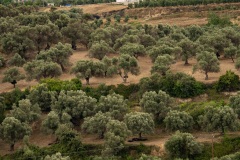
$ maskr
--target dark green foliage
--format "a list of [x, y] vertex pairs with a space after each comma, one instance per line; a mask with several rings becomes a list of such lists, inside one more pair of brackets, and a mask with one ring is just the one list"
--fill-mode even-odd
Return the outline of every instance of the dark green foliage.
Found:
[[4, 115], [5, 112], [5, 108], [4, 99], [3, 97], [0, 97], [0, 124], [1, 124], [5, 117], [5, 113]]
[[[28, 146], [30, 151], [32, 152], [30, 158], [26, 155], [26, 153], [23, 148], [17, 151], [17, 152], [13, 154], [8, 154], [10, 155], [3, 157], [8, 160], [16, 159], [20, 159], [18, 158], [21, 157], [21, 159], [27, 160], [33, 160], [38, 159], [47, 155], [51, 155], [56, 153], [59, 152], [63, 154], [61, 155], [66, 155], [70, 157], [72, 159], [70, 160], [88, 159], [85, 157], [89, 157], [86, 155], [92, 155], [87, 152], [86, 152], [89, 147], [84, 148], [86, 147], [80, 142], [79, 137], [73, 137], [71, 138], [69, 137], [68, 141], [60, 141], [53, 144], [49, 147], [46, 147], [42, 148], [32, 145]], [[95, 147], [90, 149], [96, 149], [97, 147]]]
[[235, 72], [230, 71], [226, 71], [226, 74], [221, 76], [220, 77], [216, 85], [216, 90], [220, 92], [223, 91], [235, 91], [239, 89], [239, 76], [234, 73]]
[[170, 154], [171, 158], [181, 158], [186, 159], [188, 158], [193, 159], [194, 157], [202, 152], [202, 145], [196, 141], [194, 137], [191, 134], [187, 133], [176, 132], [165, 144], [165, 147], [169, 154]]
[[24, 99], [27, 97], [25, 96], [29, 94], [27, 88], [25, 91], [21, 91], [21, 90], [17, 88], [13, 90], [14, 91], [3, 93], [1, 93], [0, 96], [1, 96], [5, 99], [3, 101], [5, 105], [7, 110], [11, 109], [13, 104], [16, 103], [14, 104], [18, 104], [18, 101], [22, 99]]
[[232, 25], [232, 21], [231, 23], [230, 18], [225, 16], [226, 17], [221, 17], [214, 13], [213, 13], [209, 15], [208, 20], [208, 25], [217, 25], [222, 27]]
[[115, 86], [108, 86], [104, 84], [100, 84], [97, 88], [88, 87], [88, 86], [83, 88], [82, 90], [85, 92], [86, 92], [87, 95], [97, 99], [98, 101], [101, 96], [107, 96], [114, 87], [115, 89]]
[[[230, 138], [226, 137], [219, 143], [214, 143], [214, 156], [217, 157], [222, 157], [222, 156], [234, 153], [240, 150], [240, 138], [238, 137], [234, 138]], [[195, 160], [208, 160], [212, 158], [211, 147], [212, 147], [211, 144], [204, 144], [204, 146], [202, 154], [195, 157]]]
[[69, 81], [68, 80], [64, 81], [58, 79], [54, 79], [49, 78], [45, 79], [42, 79], [40, 82], [40, 84], [46, 84], [48, 89], [50, 90], [48, 91], [53, 91], [60, 92], [62, 90], [68, 91], [69, 90], [80, 90], [82, 88], [82, 84], [80, 80], [76, 78], [73, 79]]
[[120, 84], [115, 88], [113, 90], [114, 92], [123, 96], [124, 96], [125, 99], [128, 99], [132, 96], [139, 91], [139, 85], [137, 84], [123, 85], [125, 84]]
[[145, 91], [153, 90], [154, 91], [162, 90], [166, 92], [170, 95], [174, 97], [187, 98], [196, 96], [200, 94], [204, 91], [202, 83], [196, 81], [195, 78], [183, 73], [177, 73], [175, 74], [171, 73], [167, 73], [166, 76], [162, 77], [158, 76], [155, 75], [149, 78], [145, 78], [140, 81], [140, 90], [142, 94]]

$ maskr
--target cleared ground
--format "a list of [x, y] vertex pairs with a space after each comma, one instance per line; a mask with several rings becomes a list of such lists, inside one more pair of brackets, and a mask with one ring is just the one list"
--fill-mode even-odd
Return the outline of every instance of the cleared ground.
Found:
[[[107, 12], [117, 11], [120, 10], [125, 9], [128, 7], [124, 5], [112, 4], [108, 3], [106, 4], [94, 4], [82, 5], [78, 5], [70, 7], [64, 7], [66, 6], [58, 7], [57, 6], [57, 10], [70, 10], [72, 8], [78, 8], [83, 9], [84, 14], [85, 13], [94, 14], [99, 14]], [[42, 8], [39, 10], [47, 12], [51, 10], [50, 9], [49, 7], [47, 8]]]
[[[196, 78], [196, 80], [206, 83], [211, 83], [218, 80], [218, 79], [221, 75], [225, 74], [227, 70], [230, 70], [234, 72], [239, 75], [240, 75], [240, 71], [236, 70], [234, 66], [234, 63], [229, 59], [220, 58], [220, 72], [216, 73], [209, 73], [209, 80], [205, 80], [205, 74], [200, 71], [195, 72], [197, 73], [192, 74], [192, 71], [193, 65], [197, 64], [195, 59], [190, 59], [189, 61], [189, 65], [184, 65], [184, 62], [180, 60], [171, 66], [171, 70], [174, 72], [183, 72], [188, 74]], [[137, 83], [138, 83], [140, 79], [144, 77], [148, 77], [151, 75], [150, 70], [151, 72], [152, 63], [150, 58], [146, 56], [144, 57], [139, 57], [138, 60], [140, 68], [141, 73], [137, 76], [131, 75], [130, 74], [126, 84]], [[115, 85], [123, 83], [122, 79], [119, 75], [115, 75], [115, 76], [107, 78], [96, 78], [94, 77], [90, 79], [90, 82], [91, 86], [97, 86], [102, 83], [104, 83], [108, 85]], [[81, 60], [92, 59], [88, 57], [88, 51], [80, 50], [76, 51], [75, 50], [73, 54], [70, 58], [70, 61], [73, 67], [73, 65], [79, 60]], [[17, 87], [21, 89], [23, 89], [37, 84], [36, 80], [28, 82], [24, 80], [22, 80], [17, 83]], [[13, 89], [13, 85], [9, 83], [1, 83], [0, 86], [0, 93], [3, 92], [7, 92], [12, 90]], [[69, 80], [73, 78], [75, 78], [75, 74], [65, 73], [59, 77], [59, 79], [64, 80]], [[2, 81], [3, 77], [3, 72], [7, 69], [1, 69], [0, 72], [0, 82]], [[83, 84], [85, 84], [85, 80], [83, 78]], [[117, 56], [112, 54], [111, 57], [115, 56]], [[24, 73], [23, 69], [21, 67], [22, 72]]]

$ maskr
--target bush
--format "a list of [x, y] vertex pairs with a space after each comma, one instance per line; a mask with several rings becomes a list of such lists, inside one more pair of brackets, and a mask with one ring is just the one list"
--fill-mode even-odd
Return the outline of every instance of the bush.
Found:
[[191, 134], [187, 133], [176, 132], [165, 144], [165, 147], [168, 152], [172, 158], [179, 158], [188, 159], [186, 158], [192, 159], [197, 155], [201, 153], [202, 151], [202, 145], [195, 141], [195, 139]]
[[60, 92], [62, 90], [67, 90], [65, 91], [72, 90], [80, 90], [82, 88], [82, 84], [80, 80], [78, 79], [73, 79], [69, 81], [63, 81], [58, 79], [54, 79], [49, 78], [45, 79], [40, 80], [40, 84], [46, 84], [48, 89], [50, 90], [48, 91], [55, 91]]
[[140, 94], [142, 94], [146, 91], [155, 91], [162, 90], [166, 92], [170, 95], [174, 97], [185, 98], [193, 97], [202, 94], [204, 91], [204, 85], [201, 83], [196, 81], [195, 78], [183, 73], [178, 73], [174, 74], [172, 73], [167, 73], [166, 76], [163, 77], [154, 75], [149, 78], [145, 78], [140, 80]]
[[18, 105], [18, 101], [22, 99], [25, 99], [28, 94], [29, 94], [29, 90], [27, 88], [25, 91], [21, 91], [21, 90], [17, 88], [13, 90], [14, 91], [3, 93], [1, 93], [0, 96], [1, 96], [5, 99], [3, 101], [6, 107], [5, 109], [9, 110], [12, 109], [12, 106], [14, 103]]
[[235, 91], [239, 89], [239, 76], [234, 73], [235, 72], [230, 71], [226, 71], [226, 74], [221, 76], [220, 77], [216, 85], [216, 89], [218, 92], [225, 91]]

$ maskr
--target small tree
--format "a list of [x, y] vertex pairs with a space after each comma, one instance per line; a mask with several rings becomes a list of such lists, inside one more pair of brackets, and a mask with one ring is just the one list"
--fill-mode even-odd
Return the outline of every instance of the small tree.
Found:
[[129, 16], [127, 16], [129, 15], [125, 16], [124, 21], [125, 23], [129, 21]]
[[2, 81], [3, 82], [8, 82], [12, 84], [13, 84], [14, 87], [14, 89], [17, 83], [17, 81], [21, 80], [25, 78], [25, 76], [19, 72], [18, 68], [14, 67], [9, 69], [5, 72], [4, 71], [4, 75], [5, 75]]
[[189, 158], [191, 159], [198, 154], [200, 154], [202, 151], [202, 145], [197, 142], [196, 141], [194, 137], [191, 134], [187, 133], [176, 132], [165, 144], [165, 147], [166, 149], [169, 153], [172, 158], [181, 158], [185, 159]]
[[84, 123], [82, 124], [82, 128], [85, 132], [90, 133], [97, 133], [100, 139], [104, 138], [104, 134], [106, 131], [106, 127], [107, 123], [111, 120], [111, 117], [109, 113], [105, 113], [100, 112], [96, 113], [93, 117], [88, 117], [84, 119]]
[[95, 109], [97, 112], [100, 111], [103, 113], [108, 112], [110, 112], [111, 116], [115, 119], [117, 119], [121, 120], [126, 113], [127, 113], [128, 109], [129, 109], [127, 104], [127, 100], [124, 100], [124, 97], [121, 95], [113, 93], [106, 96], [101, 96], [99, 100], [99, 102], [96, 108]]
[[151, 115], [151, 114], [146, 113], [142, 112], [133, 112], [126, 114], [124, 117], [124, 121], [126, 124], [129, 130], [131, 130], [133, 134], [138, 134], [140, 139], [142, 138], [142, 134], [148, 134], [153, 132], [154, 130], [154, 121]]
[[107, 130], [104, 138], [105, 140], [105, 149], [103, 152], [103, 154], [108, 155], [113, 155], [117, 154], [120, 150], [124, 148], [124, 143], [127, 137], [129, 136], [130, 132], [127, 127], [125, 123], [117, 120], [110, 120], [107, 125], [106, 127], [106, 131]]
[[224, 56], [227, 58], [231, 58], [233, 63], [234, 61], [234, 59], [238, 53], [238, 48], [232, 45], [228, 46], [230, 47], [224, 49]]
[[157, 93], [154, 91], [145, 92], [143, 95], [141, 100], [140, 101], [140, 105], [143, 109], [145, 112], [152, 113], [155, 117], [155, 119], [159, 120], [163, 120], [165, 117], [167, 113], [173, 105], [173, 98], [170, 97], [166, 92], [159, 90], [159, 92]]
[[55, 134], [58, 140], [61, 142], [67, 143], [68, 142], [72, 139], [77, 138], [79, 137], [79, 133], [75, 130], [71, 128], [67, 125], [65, 124], [61, 124], [60, 126], [59, 124], [57, 131], [56, 129]]
[[23, 66], [23, 64], [27, 61], [25, 59], [21, 57], [17, 52], [9, 61], [8, 64], [12, 66], [16, 66], [19, 67]]
[[36, 104], [32, 105], [29, 99], [24, 99], [19, 101], [18, 107], [14, 104], [12, 108], [14, 109], [10, 111], [10, 115], [8, 116], [13, 117], [17, 119], [21, 122], [31, 123], [32, 122], [36, 120], [40, 117], [40, 114], [41, 112], [39, 107], [38, 104]]
[[179, 55], [182, 51], [183, 50], [179, 47], [172, 47], [165, 44], [160, 45], [162, 46], [154, 46], [150, 49], [147, 52], [150, 57], [153, 63], [157, 58], [158, 56], [167, 55], [165, 54], [172, 55], [172, 56]]
[[100, 42], [94, 42], [91, 47], [89, 51], [90, 57], [100, 59], [98, 60], [102, 60], [104, 57], [105, 56], [109, 53], [113, 53], [114, 51], [105, 41], [101, 40]]
[[185, 112], [174, 111], [170, 111], [167, 115], [164, 120], [165, 126], [166, 124], [166, 129], [170, 131], [178, 131], [176, 130], [183, 131], [187, 131], [191, 130], [194, 124], [194, 122], [192, 116]]
[[129, 55], [122, 54], [119, 58], [114, 60], [115, 62], [113, 63], [117, 66], [118, 72], [118, 73], [121, 77], [122, 78], [124, 83], [128, 82], [127, 81], [128, 75], [130, 73], [134, 75], [138, 75], [140, 73], [140, 69], [138, 65], [138, 63], [136, 59], [136, 58], [133, 57]]
[[106, 56], [100, 61], [102, 62], [104, 66], [103, 68], [104, 72], [104, 75], [105, 77], [110, 76], [108, 77], [115, 75], [113, 74], [117, 74], [117, 66], [114, 65], [114, 61], [113, 60], [115, 59], [111, 59]]
[[47, 117], [42, 123], [43, 130], [48, 133], [50, 133], [54, 134], [60, 125], [63, 124], [67, 125], [69, 127], [72, 125], [70, 121], [71, 120], [71, 116], [65, 112], [64, 112], [60, 115], [55, 112], [56, 111], [51, 111], [47, 116]]
[[30, 135], [31, 131], [31, 129], [26, 123], [22, 123], [17, 119], [16, 119], [13, 117], [8, 117], [4, 119], [4, 120], [0, 126], [0, 137], [5, 141], [10, 144], [10, 151], [14, 151], [14, 146], [17, 141], [23, 139], [24, 136], [29, 135]]
[[60, 65], [62, 70], [65, 70], [65, 66], [68, 66], [69, 64], [69, 58], [72, 54], [72, 52], [71, 45], [67, 44], [63, 44], [60, 42], [55, 46], [46, 51], [40, 52], [40, 54], [36, 56], [38, 60], [51, 61], [56, 63]]
[[181, 55], [183, 61], [185, 61], [185, 65], [186, 65], [190, 64], [188, 63], [188, 59], [196, 54], [196, 44], [190, 40], [188, 39], [184, 39], [180, 41], [178, 45], [179, 45], [179, 48], [180, 46], [182, 50]]
[[161, 55], [163, 56], [158, 56], [153, 65], [151, 71], [152, 75], [153, 73], [157, 73], [161, 75], [166, 75], [166, 73], [170, 68], [171, 64], [174, 62], [174, 58], [172, 56], [168, 55]]
[[235, 114], [233, 109], [227, 106], [222, 107], [214, 108], [210, 106], [206, 108], [204, 113], [203, 115], [199, 117], [199, 122], [203, 130], [209, 131], [220, 130], [222, 134], [224, 134], [226, 130], [236, 130], [239, 125], [239, 122], [237, 118], [238, 117], [237, 114]]
[[24, 70], [26, 71], [27, 75], [27, 80], [31, 80], [33, 79], [40, 80], [41, 78], [45, 78], [49, 77], [51, 78], [60, 76], [62, 74], [62, 70], [60, 66], [57, 63], [51, 62], [40, 60], [34, 60], [34, 61], [26, 63], [24, 66]]
[[237, 93], [239, 94], [232, 96], [230, 96], [229, 99], [229, 106], [234, 109], [235, 113], [239, 114], [238, 115], [238, 118], [240, 118], [240, 92]]
[[119, 49], [120, 54], [126, 54], [131, 56], [135, 56], [133, 57], [138, 58], [138, 56], [144, 56], [146, 51], [145, 50], [144, 46], [140, 44], [134, 43], [127, 43], [125, 44], [121, 47]]
[[96, 106], [97, 99], [96, 101], [96, 99], [86, 95], [86, 93], [80, 90], [76, 91], [61, 91], [58, 96], [56, 96], [52, 97], [52, 102], [51, 107], [53, 111], [60, 115], [64, 113], [65, 112], [71, 115], [71, 117], [76, 118], [82, 118], [93, 115], [94, 109]]
[[211, 72], [218, 72], [220, 71], [219, 62], [215, 54], [207, 51], [204, 51], [200, 53], [197, 56], [197, 65], [194, 66], [193, 71], [194, 72], [199, 69], [203, 71], [204, 72], [206, 77], [205, 76], [205, 80], [208, 80], [208, 73]]
[[33, 104], [38, 104], [42, 111], [50, 111], [51, 109], [51, 96], [55, 96], [56, 92], [52, 92], [48, 89], [46, 84], [41, 84], [39, 85], [31, 90], [29, 95], [27, 97], [31, 102]]
[[104, 74], [104, 67], [103, 63], [99, 62], [95, 62], [88, 60], [81, 60], [76, 63], [76, 64], [72, 69], [72, 73], [77, 74], [75, 75], [79, 78], [85, 78], [87, 86], [88, 84], [89, 86], [89, 82], [90, 78], [96, 76], [94, 77], [103, 76]]
[[230, 71], [226, 71], [226, 74], [221, 76], [220, 77], [217, 83], [216, 87], [217, 91], [227, 91], [231, 92], [229, 91], [234, 91], [239, 89], [239, 76], [233, 72], [229, 70]]

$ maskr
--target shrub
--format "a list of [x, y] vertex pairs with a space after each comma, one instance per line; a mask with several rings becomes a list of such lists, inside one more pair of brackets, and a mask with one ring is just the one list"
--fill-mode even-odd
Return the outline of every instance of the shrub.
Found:
[[3, 57], [1, 55], [0, 58], [0, 68], [4, 67], [5, 63], [5, 61]]
[[153, 75], [149, 78], [145, 78], [140, 80], [140, 94], [142, 94], [146, 91], [155, 91], [162, 90], [166, 92], [170, 95], [174, 97], [187, 98], [196, 96], [202, 94], [204, 90], [204, 85], [201, 83], [196, 81], [195, 78], [183, 73], [177, 73], [175, 74], [171, 73], [167, 73], [166, 76], [162, 77], [161, 76]]
[[21, 91], [21, 90], [17, 88], [13, 90], [13, 91], [0, 94], [0, 97], [1, 95], [4, 99], [4, 101], [3, 101], [6, 107], [5, 109], [9, 110], [12, 109], [12, 105], [15, 103], [16, 104], [18, 104], [18, 101], [22, 99], [24, 99], [27, 97], [25, 96], [29, 94], [29, 90], [26, 89], [25, 91]]
[[197, 142], [196, 141], [194, 137], [191, 134], [187, 133], [176, 132], [165, 144], [165, 147], [168, 152], [172, 158], [181, 158], [186, 159], [188, 158], [193, 159], [196, 155], [201, 153], [202, 151], [202, 145]]
[[46, 84], [48, 89], [50, 90], [48, 91], [55, 91], [60, 92], [62, 90], [80, 90], [82, 88], [82, 84], [80, 80], [78, 79], [73, 79], [69, 81], [63, 81], [58, 79], [54, 79], [48, 78], [46, 79], [44, 79], [40, 80], [40, 84]]
[[226, 74], [221, 76], [220, 77], [216, 85], [216, 90], [220, 92], [223, 91], [235, 91], [239, 89], [239, 76], [234, 73], [235, 72], [230, 71], [226, 71]]

